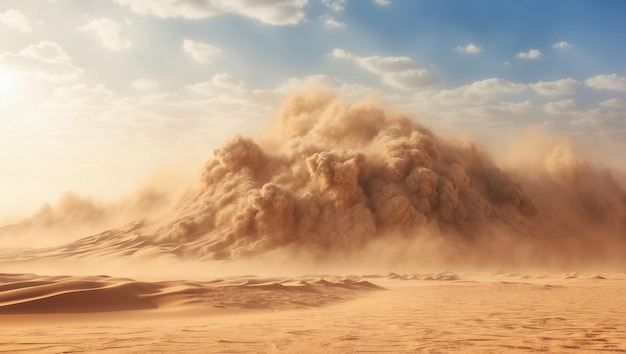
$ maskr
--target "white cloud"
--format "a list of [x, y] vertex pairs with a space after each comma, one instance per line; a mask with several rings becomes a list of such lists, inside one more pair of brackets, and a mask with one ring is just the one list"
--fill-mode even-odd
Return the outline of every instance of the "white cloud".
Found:
[[58, 44], [54, 42], [41, 42], [35, 45], [32, 45], [15, 53], [8, 52], [0, 55], [0, 63], [9, 68], [26, 74], [36, 79], [58, 82], [69, 81], [76, 79], [83, 71], [83, 70], [75, 66], [72, 59], [66, 51]]
[[107, 18], [98, 18], [96, 19], [90, 19], [87, 24], [78, 28], [79, 31], [86, 32], [91, 32], [96, 35], [100, 42], [104, 47], [113, 51], [118, 51], [132, 47], [132, 43], [129, 39], [121, 37], [121, 26], [119, 23]]
[[352, 54], [344, 50], [337, 48], [336, 48], [331, 52], [331, 56], [336, 58], [345, 59], [351, 58], [353, 57]]
[[471, 113], [475, 115], [487, 117], [507, 118], [512, 116], [525, 115], [529, 114], [537, 110], [538, 105], [533, 102], [527, 100], [527, 101], [516, 103], [501, 103], [494, 105], [474, 107], [464, 109], [463, 111]]
[[[624, 132], [626, 132], [626, 116], [624, 113], [605, 109], [592, 109], [590, 110], [583, 110], [575, 114], [574, 119], [568, 123], [572, 126], [582, 128], [585, 134], [593, 133], [591, 144], [596, 145], [604, 143], [612, 140], [624, 142]], [[625, 149], [622, 148], [617, 150], [620, 151]]]
[[311, 75], [303, 77], [293, 77], [288, 79], [285, 83], [274, 88], [252, 89], [248, 88], [246, 83], [226, 73], [215, 74], [209, 81], [202, 82], [186, 86], [189, 90], [207, 97], [212, 101], [218, 101], [223, 103], [234, 104], [251, 107], [253, 106], [269, 110], [272, 110], [281, 100], [297, 91], [313, 87], [316, 88], [322, 87], [331, 89], [346, 97], [359, 99], [375, 91], [370, 88], [359, 85], [345, 83], [334, 77], [326, 75]]
[[500, 78], [490, 78], [480, 81], [476, 81], [469, 85], [467, 85], [451, 90], [441, 90], [438, 95], [438, 98], [441, 103], [446, 105], [451, 104], [483, 103], [497, 96], [508, 94], [522, 93], [527, 87], [523, 84], [513, 83]]
[[409, 57], [385, 57], [379, 56], [361, 57], [355, 56], [341, 49], [334, 49], [331, 54], [332, 57], [343, 59], [352, 59], [355, 64], [365, 70], [378, 75], [383, 83], [395, 88], [406, 90], [412, 90], [424, 88], [436, 85], [439, 81], [427, 70], [420, 67]]
[[535, 92], [543, 96], [557, 96], [573, 94], [581, 83], [575, 80], [570, 78], [565, 79], [557, 80], [558, 81], [546, 82], [540, 81], [536, 83], [529, 85]]
[[206, 43], [198, 42], [191, 40], [185, 39], [183, 43], [183, 50], [195, 61], [201, 63], [209, 63], [212, 57], [221, 53], [220, 49], [216, 47]]
[[613, 98], [600, 102], [599, 101], [599, 105], [604, 107], [611, 108], [626, 108], [626, 102], [622, 99], [617, 98]]
[[173, 18], [200, 19], [213, 17], [231, 13], [251, 18], [270, 25], [294, 25], [303, 20], [305, 16], [303, 10], [308, 0], [284, 0], [266, 1], [244, 0], [206, 0], [202, 1], [196, 0], [114, 0], [117, 4], [131, 8], [133, 12], [144, 15], [150, 15], [162, 18]]
[[342, 29], [346, 27], [346, 23], [340, 22], [336, 20], [331, 16], [322, 16], [321, 18], [324, 22], [325, 27], [331, 29]]
[[148, 79], [142, 78], [134, 80], [131, 84], [131, 87], [136, 90], [141, 91], [149, 91], [154, 89], [158, 87], [158, 83], [154, 81]]
[[526, 59], [532, 60], [537, 59], [542, 56], [542, 54], [539, 50], [535, 49], [531, 49], [527, 52], [520, 52], [516, 54], [516, 56], [517, 58]]
[[471, 54], [476, 54], [482, 52], [482, 48], [473, 44], [469, 44], [465, 46], [457, 46], [455, 49], [455, 50]]
[[346, 0], [322, 0], [322, 3], [326, 6], [330, 8], [334, 11], [336, 12], [340, 12], [344, 10], [345, 8]]
[[297, 78], [293, 77], [288, 79], [286, 83], [278, 87], [274, 91], [287, 95], [292, 93], [295, 91], [309, 87], [318, 87], [335, 88], [339, 87], [342, 83], [337, 78], [326, 75], [311, 75], [301, 78]]
[[235, 78], [227, 73], [214, 74], [211, 80], [187, 86], [188, 90], [210, 97], [212, 101], [216, 101], [227, 104], [235, 104], [240, 105], [240, 108], [251, 107], [262, 107], [269, 110], [278, 103], [279, 100], [277, 95], [269, 89], [249, 89], [244, 82]]
[[285, 0], [265, 1], [243, 0], [231, 0], [223, 3], [228, 4], [227, 10], [229, 12], [252, 18], [267, 24], [274, 25], [293, 25], [298, 23], [306, 17], [302, 10], [308, 0]]
[[378, 5], [381, 6], [387, 6], [391, 4], [391, 0], [374, 0], [373, 2]]
[[214, 74], [210, 81], [203, 82], [187, 86], [187, 88], [195, 92], [207, 95], [218, 96], [242, 96], [248, 91], [245, 87], [244, 82], [236, 79], [229, 74], [225, 73]]
[[568, 114], [579, 113], [583, 111], [582, 107], [576, 100], [572, 99], [562, 100], [562, 101], [546, 103], [544, 106], [545, 112], [552, 114]]
[[554, 44], [553, 47], [553, 48], [560, 49], [566, 49], [571, 47], [572, 45], [567, 42], [563, 41], [561, 41], [559, 42]]
[[114, 0], [117, 4], [128, 7], [134, 12], [143, 15], [150, 15], [162, 18], [179, 18], [196, 19], [207, 18], [217, 16], [226, 12], [221, 4], [215, 4], [214, 1], [201, 1], [185, 0], [179, 1], [157, 0]]
[[317, 88], [321, 87], [325, 88], [329, 88], [336, 92], [342, 96], [354, 99], [360, 99], [372, 93], [377, 91], [368, 87], [356, 84], [351, 84], [343, 82], [337, 78], [322, 74], [317, 75], [311, 75], [300, 78], [293, 77], [288, 79], [287, 82], [272, 90], [276, 93], [284, 97], [292, 94], [297, 91], [313, 87]]
[[96, 108], [101, 107], [112, 101], [113, 97], [113, 92], [107, 89], [101, 84], [99, 84], [93, 87], [90, 87], [83, 83], [80, 83], [72, 86], [57, 88], [52, 93], [57, 103], [65, 106], [70, 109], [74, 109]]
[[24, 32], [32, 32], [33, 28], [29, 20], [25, 18], [23, 14], [18, 10], [10, 9], [4, 13], [0, 13], [0, 24], [1, 24], [13, 29]]
[[590, 87], [595, 89], [602, 90], [626, 91], [626, 77], [619, 77], [614, 73], [609, 75], [600, 75], [590, 78], [585, 81], [585, 84]]

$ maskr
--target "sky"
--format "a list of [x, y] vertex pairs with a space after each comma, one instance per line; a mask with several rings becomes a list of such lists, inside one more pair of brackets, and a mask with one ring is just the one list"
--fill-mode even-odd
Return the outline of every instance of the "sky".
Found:
[[350, 101], [373, 95], [444, 136], [469, 137], [496, 150], [532, 128], [567, 137], [595, 151], [597, 159], [618, 169], [626, 166], [626, 22], [626, 0], [431, 1], [413, 0], [1, 0], [0, 5], [0, 222], [36, 210], [39, 205], [56, 200], [65, 191], [104, 198], [130, 193], [149, 176], [212, 158], [212, 151], [233, 134], [257, 135], [268, 125], [283, 99], [308, 86], [326, 86]]

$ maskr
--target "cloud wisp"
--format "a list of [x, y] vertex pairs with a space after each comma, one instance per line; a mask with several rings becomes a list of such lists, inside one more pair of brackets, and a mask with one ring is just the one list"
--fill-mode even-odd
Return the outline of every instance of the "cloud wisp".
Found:
[[585, 80], [585, 84], [589, 87], [599, 90], [610, 90], [615, 91], [626, 92], [626, 77], [621, 77], [614, 73], [607, 75], [599, 75]]
[[176, 1], [162, 0], [114, 0], [117, 4], [129, 8], [135, 13], [163, 18], [179, 18], [196, 20], [231, 14], [239, 15], [256, 20], [269, 25], [296, 25], [305, 18], [303, 7], [307, 4], [308, 0], [289, 0], [267, 1], [232, 0], [228, 1], [214, 0], [199, 1], [193, 0], [180, 0]]
[[4, 13], [0, 13], [0, 24], [18, 31], [25, 32], [32, 32], [34, 28], [33, 23], [24, 16], [21, 11], [13, 9], [9, 9]]
[[571, 44], [565, 41], [561, 41], [556, 43], [553, 45], [553, 48], [558, 49], [562, 49], [560, 50], [571, 48], [572, 46]]
[[332, 51], [331, 56], [340, 59], [347, 59], [352, 61], [359, 67], [380, 77], [381, 81], [385, 84], [392, 87], [403, 90], [417, 90], [431, 87], [438, 84], [439, 80], [429, 71], [417, 65], [411, 58], [403, 56], [398, 57], [394, 56], [376, 56], [362, 57], [356, 56], [344, 50], [336, 48]]
[[133, 43], [128, 39], [121, 36], [122, 24], [108, 18], [97, 18], [95, 19], [89, 19], [86, 24], [78, 28], [79, 31], [93, 33], [104, 47], [112, 51], [119, 51], [131, 48]]
[[471, 84], [459, 87], [455, 89], [445, 89], [440, 91], [437, 96], [438, 100], [444, 105], [465, 104], [476, 104], [486, 102], [498, 96], [503, 95], [520, 93], [526, 90], [526, 85], [511, 82], [501, 78], [491, 78], [474, 82]]
[[213, 57], [221, 53], [221, 49], [207, 43], [204, 43], [188, 39], [184, 39], [182, 47], [185, 53], [193, 60], [199, 63], [209, 63]]
[[546, 82], [540, 81], [536, 83], [529, 85], [534, 91], [540, 95], [545, 96], [555, 96], [570, 95], [575, 93], [577, 88], [581, 85], [579, 82], [571, 78], [565, 78], [567, 79], [556, 80], [558, 81]]
[[465, 46], [457, 46], [455, 49], [456, 51], [471, 54], [477, 54], [481, 52], [482, 52], [482, 48], [479, 46], [469, 43], [471, 44], [469, 44]]
[[535, 49], [530, 49], [526, 52], [520, 52], [515, 55], [517, 58], [530, 60], [534, 60], [539, 59], [542, 55], [542, 54], [539, 50]]
[[10, 52], [0, 55], [0, 63], [10, 69], [23, 73], [32, 77], [37, 80], [43, 80], [57, 82], [63, 82], [76, 80], [79, 75], [83, 73], [83, 69], [76, 66], [68, 53], [58, 43], [54, 42], [45, 41], [37, 44], [31, 45], [17, 52]]

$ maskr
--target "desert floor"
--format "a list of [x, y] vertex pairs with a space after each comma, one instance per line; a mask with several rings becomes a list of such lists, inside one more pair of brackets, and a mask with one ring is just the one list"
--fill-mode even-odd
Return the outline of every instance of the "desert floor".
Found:
[[460, 352], [626, 352], [626, 273], [523, 274], [501, 273], [443, 273], [418, 275], [308, 276], [293, 278], [266, 278], [246, 276], [200, 281], [143, 281], [103, 276], [79, 277], [40, 276], [31, 274], [0, 274], [0, 353], [63, 353], [86, 352], [136, 353], [207, 352]]

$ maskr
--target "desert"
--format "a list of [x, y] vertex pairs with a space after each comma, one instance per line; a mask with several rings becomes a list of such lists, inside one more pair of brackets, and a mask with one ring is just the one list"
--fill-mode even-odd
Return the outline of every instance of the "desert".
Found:
[[298, 0], [56, 0], [32, 2], [3, 0], [0, 5], [0, 353], [520, 353], [626, 353], [626, 101], [624, 3], [583, 0], [524, 1]]
[[[388, 352], [444, 351], [481, 352], [524, 351], [624, 351], [624, 273], [614, 271], [623, 266], [625, 246], [623, 217], [625, 193], [611, 175], [585, 164], [557, 145], [547, 159], [542, 177], [506, 174], [474, 147], [442, 139], [403, 117], [390, 114], [368, 100], [351, 104], [327, 92], [318, 90], [295, 95], [284, 105], [279, 121], [284, 137], [258, 142], [237, 136], [225, 144], [205, 166], [199, 182], [160, 217], [148, 218], [75, 241], [41, 248], [5, 248], [0, 255], [2, 270], [0, 296], [4, 351], [51, 352], [99, 351], [122, 352], [340, 352], [363, 351]], [[52, 227], [57, 219], [38, 214], [9, 230], [35, 227], [40, 217]], [[456, 271], [417, 273], [409, 270], [442, 268]], [[576, 265], [597, 272], [562, 272]], [[541, 199], [546, 188], [557, 194], [557, 199]], [[528, 191], [515, 178], [529, 178]], [[363, 126], [362, 116], [368, 117], [371, 127]], [[80, 200], [69, 204], [83, 211]], [[496, 267], [513, 271], [484, 271]], [[17, 273], [24, 268], [37, 273]], [[291, 118], [304, 125], [292, 126]], [[45, 213], [55, 214], [52, 206]]]
[[[208, 281], [203, 283], [179, 281], [149, 283], [104, 277], [45, 277], [30, 275], [3, 275], [2, 321], [3, 343], [0, 348], [4, 352], [101, 352], [138, 353], [161, 352], [542, 352], [621, 352], [625, 351], [624, 310], [624, 274], [531, 274], [495, 273], [469, 274], [435, 273], [404, 275], [396, 274], [340, 277], [334, 276], [315, 276], [275, 279], [252, 277], [237, 277]], [[7, 306], [6, 288], [29, 289], [24, 291]], [[92, 295], [86, 291], [97, 287]]]

